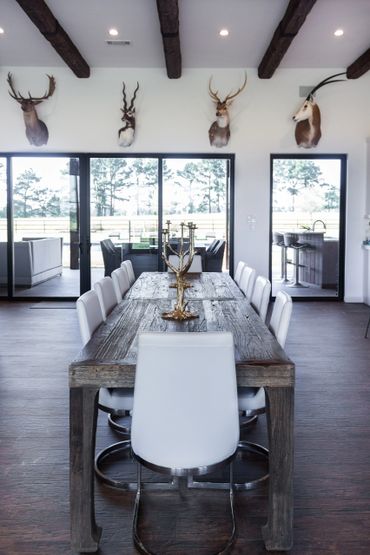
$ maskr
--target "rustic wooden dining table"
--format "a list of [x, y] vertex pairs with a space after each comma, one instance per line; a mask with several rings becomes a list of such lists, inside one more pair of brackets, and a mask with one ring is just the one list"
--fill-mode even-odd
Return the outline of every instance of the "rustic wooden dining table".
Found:
[[69, 367], [70, 405], [70, 488], [71, 540], [72, 548], [78, 552], [93, 552], [98, 551], [101, 529], [96, 525], [94, 503], [94, 458], [98, 392], [101, 387], [134, 387], [138, 334], [143, 331], [182, 332], [232, 331], [234, 337], [237, 380], [239, 386], [265, 387], [266, 396], [266, 411], [269, 442], [269, 494], [267, 524], [261, 529], [266, 550], [288, 550], [292, 547], [293, 509], [293, 436], [294, 414], [294, 364], [281, 348], [274, 337], [252, 308], [229, 275], [222, 273], [187, 274], [187, 278], [193, 286], [185, 291], [190, 310], [197, 312], [198, 318], [180, 323], [162, 319], [161, 313], [173, 308], [177, 290], [169, 287], [174, 280], [173, 274], [152, 272], [142, 274], [122, 300], [99, 328]]

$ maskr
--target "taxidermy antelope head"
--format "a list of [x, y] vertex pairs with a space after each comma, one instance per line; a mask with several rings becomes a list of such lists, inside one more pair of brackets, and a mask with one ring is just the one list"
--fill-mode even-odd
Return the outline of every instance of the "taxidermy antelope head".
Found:
[[218, 95], [218, 91], [212, 91], [211, 85], [212, 77], [210, 78], [209, 85], [209, 93], [211, 97], [216, 104], [216, 121], [213, 122], [209, 130], [209, 138], [211, 146], [222, 147], [227, 145], [230, 137], [230, 121], [228, 109], [232, 102], [245, 88], [247, 81], [247, 75], [245, 72], [245, 77], [243, 85], [233, 94], [229, 93], [224, 100], [221, 100]]
[[47, 144], [49, 136], [47, 127], [44, 122], [39, 119], [36, 111], [35, 106], [52, 96], [55, 90], [55, 80], [53, 76], [47, 75], [49, 82], [49, 90], [41, 97], [32, 97], [30, 92], [28, 92], [29, 98], [24, 98], [19, 92], [16, 92], [13, 85], [11, 73], [8, 73], [7, 81], [12, 92], [9, 91], [10, 96], [18, 102], [21, 106], [22, 111], [26, 128], [26, 135], [31, 145], [40, 146]]
[[333, 79], [346, 73], [339, 73], [330, 76], [322, 81], [312, 89], [306, 98], [303, 104], [298, 111], [293, 117], [293, 119], [297, 124], [295, 130], [295, 137], [297, 145], [306, 148], [316, 147], [321, 137], [321, 117], [319, 108], [314, 99], [314, 95], [317, 90], [327, 84], [342, 81], [345, 79]]
[[130, 146], [134, 140], [135, 128], [135, 109], [134, 104], [139, 87], [139, 83], [137, 81], [137, 86], [135, 90], [129, 106], [127, 106], [127, 102], [125, 88], [125, 84], [123, 81], [123, 88], [122, 92], [123, 96], [123, 109], [121, 109], [123, 115], [121, 119], [124, 123], [123, 127], [119, 129], [118, 134], [118, 142], [119, 146]]

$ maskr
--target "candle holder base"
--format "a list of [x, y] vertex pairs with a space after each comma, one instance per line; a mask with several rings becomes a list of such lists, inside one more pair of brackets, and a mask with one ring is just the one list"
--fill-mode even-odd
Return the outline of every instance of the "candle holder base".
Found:
[[162, 318], [168, 320], [182, 321], [199, 318], [198, 314], [187, 311], [186, 310], [174, 309], [173, 311], [167, 312], [162, 313]]

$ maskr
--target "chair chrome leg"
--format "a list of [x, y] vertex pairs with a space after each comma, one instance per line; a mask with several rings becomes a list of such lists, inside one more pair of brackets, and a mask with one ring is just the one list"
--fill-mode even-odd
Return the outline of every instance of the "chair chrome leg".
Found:
[[367, 338], [370, 325], [370, 316], [369, 318], [366, 329], [365, 334], [365, 336], [363, 337]]
[[234, 495], [233, 472], [233, 464], [231, 461], [229, 468], [229, 488], [230, 506], [232, 526], [232, 530], [226, 545], [223, 550], [216, 555], [226, 555], [231, 547], [235, 540], [236, 532], [236, 525], [234, 507]]
[[[269, 458], [269, 450], [265, 447], [258, 444], [243, 440], [240, 440], [238, 446], [238, 450], [242, 451], [246, 451], [260, 455], [268, 460]], [[234, 486], [236, 491], [242, 491], [255, 489], [264, 483], [269, 477], [269, 472], [261, 477], [251, 481], [239, 483], [235, 483]]]
[[114, 430], [119, 433], [124, 434], [129, 436], [130, 434], [130, 427], [121, 425], [116, 421], [123, 417], [110, 414], [108, 414], [108, 423], [110, 427]]
[[[133, 524], [133, 538], [134, 544], [138, 551], [144, 555], [157, 555], [152, 551], [148, 550], [141, 539], [138, 530], [138, 524], [140, 508], [140, 501], [142, 489], [141, 472], [141, 464], [137, 462], [138, 467], [137, 478], [137, 491], [134, 505]], [[232, 528], [231, 533], [224, 548], [216, 553], [215, 555], [227, 555], [231, 546], [234, 543], [236, 534], [236, 525], [234, 507], [234, 493], [233, 474], [232, 461], [229, 466], [229, 483], [228, 487], [229, 491], [230, 507]], [[183, 486], [187, 487], [185, 480]]]
[[98, 453], [95, 459], [95, 466], [94, 464], [95, 473], [99, 481], [104, 484], [114, 488], [119, 489], [126, 491], [136, 491], [136, 487], [137, 487], [135, 482], [131, 483], [124, 481], [110, 478], [102, 471], [101, 466], [102, 462], [106, 459], [111, 455], [124, 451], [131, 450], [131, 440], [125, 440], [120, 442], [115, 443], [104, 449]]
[[135, 546], [139, 552], [145, 555], [155, 555], [154, 552], [147, 550], [142, 541], [139, 535], [138, 530], [138, 522], [140, 506], [140, 500], [142, 488], [141, 481], [141, 464], [137, 461], [137, 488], [134, 507], [133, 522], [133, 541]]

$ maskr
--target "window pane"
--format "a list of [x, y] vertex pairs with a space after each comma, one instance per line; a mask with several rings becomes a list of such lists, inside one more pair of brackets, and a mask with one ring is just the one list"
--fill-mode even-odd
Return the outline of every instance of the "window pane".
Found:
[[197, 227], [195, 235], [195, 241], [198, 252], [205, 253], [206, 249], [217, 240], [219, 241], [221, 259], [216, 256], [208, 259], [208, 267], [203, 257], [203, 271], [219, 271], [228, 269], [227, 194], [227, 161], [223, 159], [164, 159], [163, 191], [163, 221], [170, 220], [172, 224], [173, 234], [179, 234], [179, 223], [191, 221], [195, 223]]
[[104, 275], [110, 275], [113, 270], [119, 266], [121, 260], [128, 259], [132, 261], [136, 276], [140, 275], [141, 271], [156, 271], [158, 267], [158, 160], [148, 158], [125, 158], [91, 158], [90, 163], [91, 203], [91, 279], [92, 284]]
[[274, 296], [279, 289], [286, 289], [292, 296], [337, 296], [339, 280], [339, 245], [340, 211], [341, 159], [320, 159], [302, 157], [293, 159], [279, 158], [273, 159], [273, 171], [272, 228], [273, 234], [272, 257], [272, 287]]
[[0, 158], [0, 296], [8, 296], [7, 285], [8, 281], [7, 278], [7, 196], [6, 173], [6, 158]]
[[79, 184], [77, 160], [60, 157], [12, 157], [13, 178], [14, 244], [15, 278], [15, 296], [63, 297], [79, 295], [79, 253], [78, 192]]

